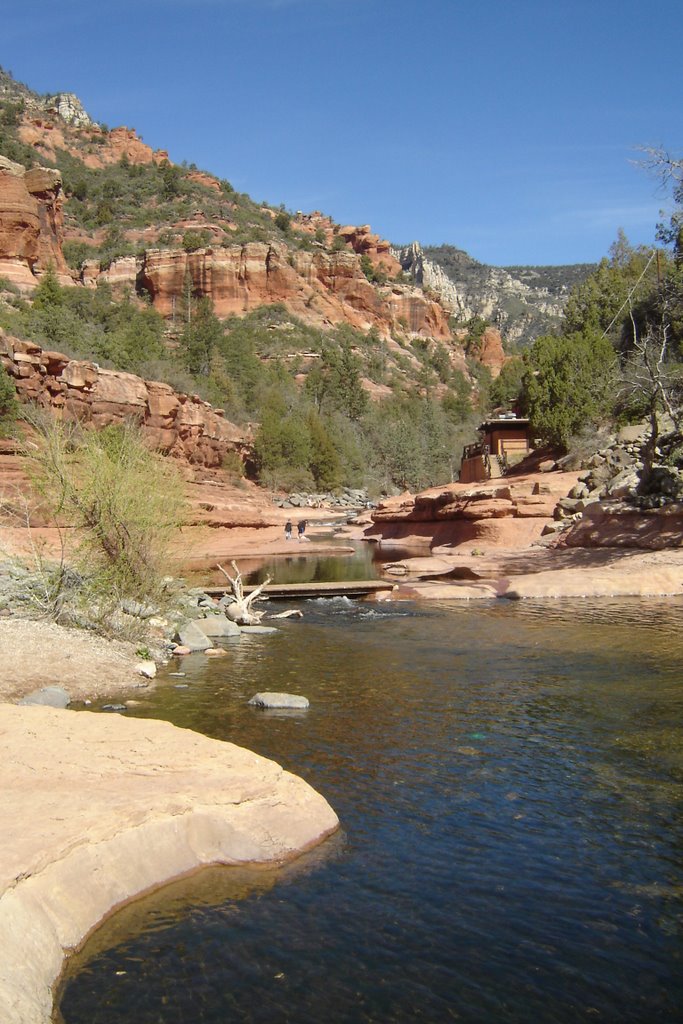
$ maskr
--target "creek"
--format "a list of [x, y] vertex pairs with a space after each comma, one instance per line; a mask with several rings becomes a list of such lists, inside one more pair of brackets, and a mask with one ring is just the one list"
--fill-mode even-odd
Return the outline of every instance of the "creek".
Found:
[[[282, 620], [277, 635], [245, 637], [214, 662], [197, 654], [169, 664], [149, 702], [127, 714], [164, 719], [251, 748], [302, 776], [327, 797], [342, 821], [342, 830], [315, 851], [280, 871], [211, 868], [133, 903], [106, 922], [71, 963], [62, 988], [61, 1011], [67, 1024], [321, 1024], [346, 1024], [462, 1021], [468, 1024], [565, 1024], [587, 1020], [640, 1024], [680, 1020], [683, 995], [683, 601], [409, 603], [371, 604], [334, 599], [304, 602], [304, 620]], [[267, 712], [246, 704], [254, 692], [278, 688], [310, 697], [307, 712]]]

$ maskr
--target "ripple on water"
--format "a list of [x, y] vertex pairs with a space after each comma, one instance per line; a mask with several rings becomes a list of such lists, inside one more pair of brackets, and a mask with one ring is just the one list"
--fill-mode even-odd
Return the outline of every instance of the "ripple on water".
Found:
[[[268, 1022], [479, 1022], [674, 1021], [683, 1005], [683, 825], [682, 606], [679, 602], [501, 603], [472, 606], [365, 605], [339, 599], [306, 603], [304, 621], [285, 620], [276, 637], [252, 637], [215, 663], [195, 655], [182, 662], [187, 690], [161, 685], [137, 714], [162, 717], [253, 748], [305, 777], [328, 797], [342, 819], [343, 833], [285, 872], [213, 870], [140, 902], [103, 927], [73, 964], [61, 1004], [67, 1024], [258, 1021]], [[311, 699], [306, 716], [273, 718], [245, 705], [249, 695], [276, 683]]]

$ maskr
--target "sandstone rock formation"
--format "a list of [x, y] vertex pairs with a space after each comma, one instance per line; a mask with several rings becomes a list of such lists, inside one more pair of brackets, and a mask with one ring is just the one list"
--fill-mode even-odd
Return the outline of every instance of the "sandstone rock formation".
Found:
[[394, 277], [401, 272], [401, 264], [392, 253], [390, 243], [371, 232], [370, 225], [356, 226], [351, 225], [340, 227], [337, 233], [351, 248], [355, 252], [361, 255], [367, 255], [374, 267], [381, 269], [389, 276]]
[[0, 838], [0, 1018], [4, 1024], [50, 1024], [52, 1008], [52, 987], [60, 972], [65, 952], [76, 947], [93, 927], [114, 908], [146, 890], [199, 867], [211, 864], [279, 864], [320, 842], [338, 827], [338, 819], [326, 801], [304, 782], [270, 761], [243, 749], [159, 722], [33, 707], [0, 706], [0, 724], [4, 754], [0, 768], [2, 795]]
[[594, 501], [583, 509], [581, 517], [563, 534], [563, 543], [570, 547], [602, 547], [658, 550], [683, 547], [683, 503], [672, 503], [662, 508], [642, 509], [619, 500]]
[[190, 171], [186, 176], [188, 180], [201, 185], [213, 191], [217, 192], [221, 192], [221, 186], [219, 180], [212, 175], [202, 171], [196, 170], [198, 171]]
[[493, 379], [498, 377], [507, 359], [503, 347], [500, 331], [496, 328], [489, 326], [484, 331], [481, 340], [481, 346], [476, 358], [478, 362], [487, 367], [490, 371]]
[[341, 226], [318, 210], [308, 214], [298, 210], [292, 224], [296, 229], [307, 234], [317, 236], [325, 246], [330, 247], [336, 238], [341, 238], [347, 247], [358, 254], [367, 256], [375, 268], [383, 270], [389, 277], [395, 277], [401, 270], [401, 264], [394, 254], [390, 243], [371, 231], [370, 225], [357, 226], [351, 225]]
[[[468, 352], [476, 361], [485, 366], [490, 370], [492, 378], [496, 379], [499, 375], [508, 358], [505, 353], [500, 331], [496, 327], [486, 326], [478, 343], [476, 351]], [[464, 343], [470, 333], [464, 328], [456, 328], [453, 333], [454, 337]]]
[[190, 253], [167, 250], [149, 250], [140, 264], [134, 284], [148, 292], [156, 309], [166, 317], [173, 316], [175, 299], [182, 295], [185, 278], [189, 275], [194, 293], [211, 298], [218, 317], [244, 314], [264, 304], [283, 302], [291, 312], [308, 322], [324, 327], [344, 322], [364, 331], [375, 326], [384, 337], [403, 320], [415, 334], [446, 340], [451, 338], [447, 316], [438, 303], [430, 300], [419, 289], [398, 285], [376, 289], [361, 272], [358, 257], [349, 251], [325, 252], [290, 251], [285, 245], [254, 242], [239, 246], [209, 248]]
[[0, 361], [14, 380], [19, 398], [50, 409], [59, 417], [76, 420], [96, 428], [131, 419], [139, 424], [151, 447], [194, 465], [219, 467], [228, 451], [235, 451], [244, 457], [250, 452], [250, 440], [243, 431], [225, 419], [222, 413], [198, 397], [177, 393], [167, 384], [145, 380], [132, 374], [103, 369], [94, 363], [70, 359], [62, 353], [44, 350], [34, 343], [18, 340], [0, 332]]
[[99, 168], [118, 163], [124, 157], [132, 164], [162, 163], [168, 160], [168, 153], [164, 150], [153, 150], [139, 137], [134, 129], [123, 126], [108, 131], [98, 125], [91, 124], [87, 130], [89, 134], [74, 137], [60, 120], [56, 120], [49, 116], [36, 116], [25, 118], [19, 129], [19, 136], [22, 142], [36, 150], [44, 159], [55, 160], [59, 149], [66, 151], [77, 157], [89, 168]]
[[0, 275], [24, 290], [32, 290], [37, 283], [39, 274], [52, 264], [62, 283], [73, 283], [62, 253], [63, 211], [63, 196], [61, 176], [57, 169], [35, 168], [27, 171], [20, 165], [0, 156]]
[[383, 502], [371, 515], [373, 524], [366, 532], [366, 539], [377, 540], [383, 547], [392, 545], [431, 549], [440, 546], [456, 547], [461, 544], [473, 543], [496, 547], [525, 547], [541, 538], [544, 529], [552, 522], [556, 503], [576, 481], [577, 473], [554, 473], [544, 478], [544, 493], [538, 493], [538, 481], [534, 475], [505, 478], [476, 486], [455, 483], [439, 488], [431, 488], [416, 495], [406, 494]]

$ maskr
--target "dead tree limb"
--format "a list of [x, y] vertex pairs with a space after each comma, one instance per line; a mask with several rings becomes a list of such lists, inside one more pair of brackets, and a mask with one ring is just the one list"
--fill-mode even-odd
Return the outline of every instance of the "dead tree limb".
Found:
[[228, 618], [239, 625], [258, 625], [264, 614], [264, 611], [255, 611], [251, 606], [256, 600], [263, 600], [267, 598], [262, 593], [263, 589], [271, 582], [271, 577], [267, 576], [265, 581], [245, 596], [244, 592], [241, 573], [235, 561], [231, 561], [231, 565], [235, 573], [234, 578], [218, 563], [217, 568], [224, 574], [230, 583], [234, 600], [226, 606], [225, 613]]

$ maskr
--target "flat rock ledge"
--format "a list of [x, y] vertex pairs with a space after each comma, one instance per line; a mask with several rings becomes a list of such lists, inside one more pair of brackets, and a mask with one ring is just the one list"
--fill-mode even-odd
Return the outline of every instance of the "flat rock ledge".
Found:
[[323, 840], [338, 828], [338, 819], [328, 803], [310, 786], [275, 763], [242, 748], [160, 722], [33, 706], [0, 705], [0, 731], [3, 755], [0, 765], [0, 944], [0, 1019], [3, 1024], [48, 1024], [52, 1018], [53, 987], [60, 974], [64, 959], [113, 909], [149, 889], [207, 864], [274, 864], [290, 859]]

